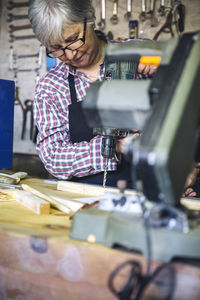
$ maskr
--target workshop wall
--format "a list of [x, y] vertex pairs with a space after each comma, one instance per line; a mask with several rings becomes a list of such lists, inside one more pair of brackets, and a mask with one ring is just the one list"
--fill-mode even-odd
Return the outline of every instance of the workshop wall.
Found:
[[[5, 79], [15, 80], [18, 91], [18, 95], [16, 95], [15, 107], [14, 132], [14, 153], [21, 153], [36, 154], [35, 145], [32, 140], [31, 133], [31, 106], [34, 96], [34, 91], [36, 82], [46, 71], [46, 66], [45, 49], [41, 47], [39, 42], [35, 39], [31, 28], [28, 28], [29, 22], [27, 18], [28, 7], [20, 7], [20, 3], [28, 2], [28, 0], [1, 0], [0, 5], [0, 78]], [[106, 0], [105, 17], [105, 27], [103, 30], [108, 36], [129, 38], [129, 23], [125, 15], [127, 11], [127, 0], [118, 0], [117, 18], [118, 16], [117, 24], [113, 24], [116, 19], [113, 21], [113, 0]], [[155, 0], [156, 7], [154, 19], [149, 18], [142, 22], [140, 20], [140, 16], [142, 8], [142, 0], [132, 0], [131, 20], [136, 20], [139, 22], [138, 29], [138, 37], [152, 39], [161, 26], [165, 23], [166, 16], [160, 16], [157, 11], [160, 6], [160, 0]], [[200, 30], [200, 0], [183, 0], [180, 2], [186, 6], [185, 32]], [[101, 0], [92, 0], [96, 9], [96, 27], [102, 29], [101, 16]], [[163, 33], [159, 36], [159, 40], [165, 40], [170, 38], [170, 34]], [[166, 12], [172, 1], [165, 0]], [[22, 135], [23, 120], [26, 116], [25, 130]], [[147, 10], [150, 10], [150, 0], [147, 0]], [[176, 37], [177, 35], [176, 28], [174, 25], [172, 27]], [[24, 26], [24, 29], [20, 28], [20, 26]], [[28, 108], [25, 104], [29, 104]], [[152, 28], [152, 21], [154, 26]], [[18, 17], [20, 14], [21, 18]]]

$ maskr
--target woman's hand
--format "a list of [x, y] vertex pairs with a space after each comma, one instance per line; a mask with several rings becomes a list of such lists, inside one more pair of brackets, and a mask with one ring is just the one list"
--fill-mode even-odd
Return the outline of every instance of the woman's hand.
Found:
[[138, 138], [140, 135], [140, 131], [134, 129], [133, 131], [132, 129], [132, 134], [129, 136], [125, 138], [117, 140], [116, 147], [116, 151], [117, 153], [121, 153], [121, 154], [126, 152], [126, 145], [130, 143], [133, 139]]
[[140, 73], [146, 75], [152, 75], [156, 72], [157, 68], [157, 66], [155, 65], [145, 65], [140, 63], [138, 66], [138, 73]]

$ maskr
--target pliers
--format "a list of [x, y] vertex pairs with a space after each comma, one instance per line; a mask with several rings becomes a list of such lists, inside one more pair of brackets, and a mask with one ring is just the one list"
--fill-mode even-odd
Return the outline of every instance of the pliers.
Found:
[[169, 33], [171, 34], [171, 37], [174, 37], [174, 33], [172, 29], [172, 24], [173, 16], [172, 9], [170, 9], [169, 13], [167, 15], [166, 20], [162, 27], [158, 30], [160, 31], [157, 31], [153, 38], [153, 40], [157, 40], [159, 36], [162, 32]]

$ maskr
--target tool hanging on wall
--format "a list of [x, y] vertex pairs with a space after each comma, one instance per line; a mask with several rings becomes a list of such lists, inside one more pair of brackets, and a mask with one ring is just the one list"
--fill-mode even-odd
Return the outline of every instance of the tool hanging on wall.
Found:
[[8, 15], [7, 22], [11, 23], [10, 22], [16, 21], [14, 20], [19, 20], [28, 19], [28, 15], [15, 15], [11, 13], [8, 13], [7, 17]]
[[172, 8], [171, 8], [166, 17], [166, 20], [162, 27], [157, 31], [153, 38], [153, 40], [157, 40], [161, 33], [170, 33], [172, 38], [173, 36], [174, 38], [174, 33], [172, 28], [173, 20], [173, 12]]
[[184, 5], [181, 3], [180, 3], [175, 7], [174, 16], [176, 28], [177, 33], [180, 34], [184, 32], [185, 18], [185, 14], [186, 10]]
[[10, 38], [9, 42], [12, 43], [15, 41], [26, 40], [32, 39], [36, 39], [36, 36], [35, 35], [31, 35], [17, 36], [10, 34]]
[[146, 8], [146, 0], [142, 0], [142, 9], [141, 13], [139, 17], [140, 21], [143, 22], [148, 18], [146, 12], [147, 11]]
[[[37, 40], [32, 30], [31, 24], [28, 21], [28, 11], [29, 1], [20, 2], [16, 2], [12, 1], [8, 1], [7, 10], [8, 8], [7, 20], [8, 24], [14, 22], [8, 26], [9, 30], [10, 38], [9, 42], [12, 43], [10, 48], [9, 63], [9, 70], [14, 73], [15, 83], [16, 88], [15, 91], [15, 105], [20, 105], [23, 113], [22, 125], [21, 138], [22, 140], [26, 139], [26, 133], [27, 129], [31, 141], [33, 137], [34, 124], [33, 113], [33, 100], [29, 99], [22, 101], [19, 96], [19, 86], [17, 78], [19, 73], [29, 73], [34, 72], [36, 75], [36, 84], [39, 79], [39, 70], [42, 65], [43, 48], [41, 44], [38, 49], [38, 44], [35, 48], [33, 42], [29, 42], [28, 45], [24, 42], [31, 40]], [[32, 49], [37, 49], [39, 50], [31, 53]], [[23, 24], [23, 21], [27, 20], [26, 24]], [[28, 121], [30, 118], [30, 124]], [[16, 20], [16, 24], [14, 23]]]
[[[19, 55], [14, 53], [14, 51], [13, 46], [10, 46], [9, 64], [9, 69], [10, 71], [19, 72], [32, 72], [30, 71], [39, 72], [37, 71], [41, 68], [42, 62], [42, 57], [43, 47], [44, 46], [40, 45], [39, 50], [37, 53], [29, 54], [23, 54]], [[20, 69], [15, 66], [17, 62], [18, 59], [31, 58], [32, 58], [35, 57], [37, 58], [36, 64], [37, 62], [37, 66], [35, 68], [25, 69]]]
[[165, 0], [161, 0], [160, 2], [160, 6], [158, 10], [158, 12], [160, 16], [164, 16], [165, 14]]
[[101, 0], [101, 5], [100, 12], [101, 10], [100, 17], [100, 21], [97, 25], [97, 29], [100, 30], [104, 30], [105, 26], [106, 12], [106, 2], [105, 0]]
[[158, 20], [156, 16], [155, 15], [155, 0], [150, 0], [150, 9], [147, 13], [150, 17], [151, 22], [151, 26], [154, 27], [158, 26]]
[[118, 24], [119, 19], [118, 16], [118, 0], [113, 0], [113, 14], [111, 18], [110, 19], [111, 23], [114, 25]]
[[24, 108], [19, 96], [19, 88], [17, 80], [17, 75], [16, 73], [14, 78], [15, 84], [15, 100], [14, 104], [16, 105], [20, 105], [20, 106], [22, 110], [22, 112], [24, 112]]
[[31, 24], [22, 25], [18, 26], [15, 26], [11, 24], [10, 26], [9, 24], [9, 33], [14, 33], [12, 32], [18, 31], [30, 29], [32, 28], [31, 25]]
[[33, 131], [34, 122], [33, 115], [33, 100], [27, 99], [26, 101], [25, 99], [24, 105], [25, 107], [23, 113], [23, 121], [22, 130], [21, 139], [23, 140], [25, 137], [26, 128], [27, 124], [27, 116], [29, 112], [30, 116], [30, 138], [32, 141]]
[[150, 20], [151, 22], [151, 27], [155, 27], [158, 26], [159, 22], [158, 19], [155, 14], [155, 1], [157, 0], [150, 0], [150, 6], [148, 11], [147, 8], [147, 2], [146, 0], [142, 0], [142, 10], [139, 16], [140, 21], [143, 22], [147, 20]]
[[125, 20], [130, 20], [132, 16], [132, 0], [127, 0], [127, 11], [124, 16]]
[[12, 1], [8, 1], [7, 9], [10, 10], [17, 8], [28, 7], [29, 6], [29, 2], [15, 2], [11, 0]]

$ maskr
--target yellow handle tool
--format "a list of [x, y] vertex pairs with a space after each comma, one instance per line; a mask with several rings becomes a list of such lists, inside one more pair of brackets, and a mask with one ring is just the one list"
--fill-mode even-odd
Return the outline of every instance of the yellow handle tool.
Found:
[[152, 65], [159, 66], [161, 61], [161, 56], [142, 56], [141, 58], [140, 56], [140, 61], [138, 61], [142, 64], [147, 65]]

